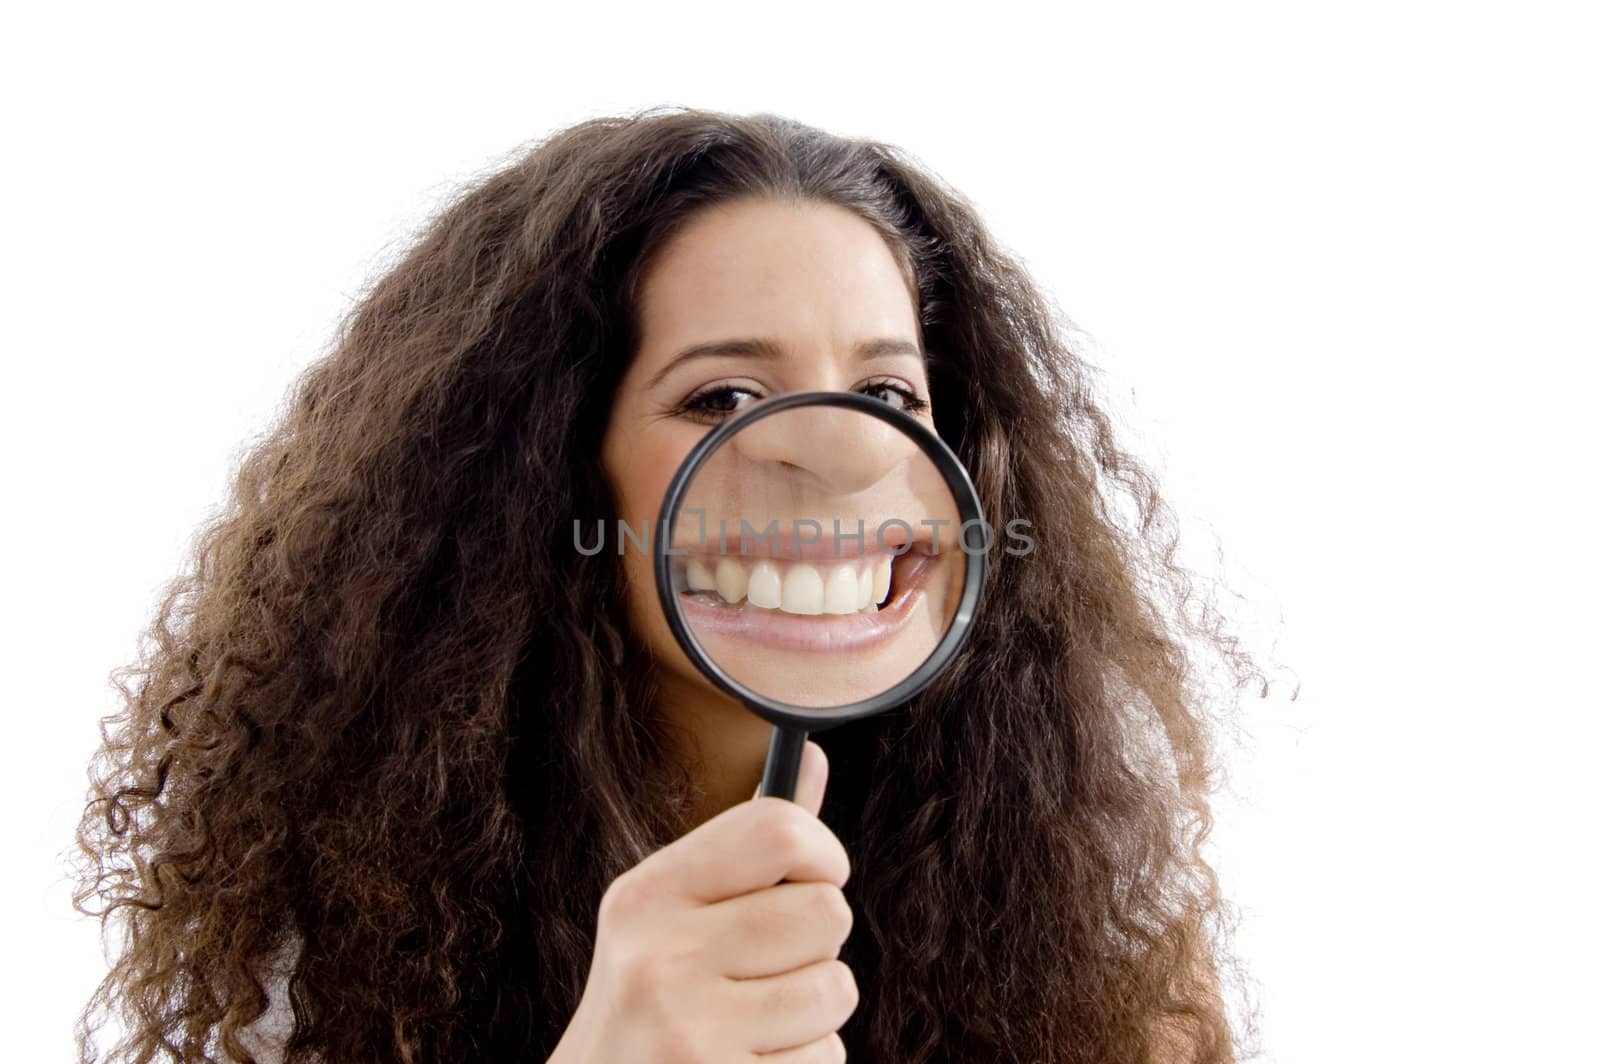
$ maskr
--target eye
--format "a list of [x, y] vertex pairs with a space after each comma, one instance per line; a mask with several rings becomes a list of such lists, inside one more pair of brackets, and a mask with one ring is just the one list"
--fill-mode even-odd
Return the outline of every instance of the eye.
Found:
[[730, 384], [718, 384], [693, 393], [674, 410], [674, 414], [709, 423], [720, 421], [761, 397], [754, 389]]
[[927, 401], [919, 397], [913, 389], [896, 380], [871, 381], [857, 390], [862, 394], [868, 394], [908, 413], [916, 414], [926, 411], [930, 405]]

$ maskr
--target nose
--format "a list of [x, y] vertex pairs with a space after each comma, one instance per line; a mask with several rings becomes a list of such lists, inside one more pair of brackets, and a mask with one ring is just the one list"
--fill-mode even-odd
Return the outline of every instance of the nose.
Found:
[[802, 406], [776, 413], [741, 429], [728, 442], [743, 463], [749, 463], [767, 477], [782, 477], [811, 492], [835, 496], [855, 494], [871, 489], [917, 452], [917, 443], [883, 420], [856, 410], [825, 406]]

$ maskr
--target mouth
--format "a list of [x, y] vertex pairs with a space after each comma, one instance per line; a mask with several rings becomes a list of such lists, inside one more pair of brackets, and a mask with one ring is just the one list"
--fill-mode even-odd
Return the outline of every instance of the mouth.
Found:
[[902, 554], [875, 553], [837, 559], [794, 560], [763, 556], [688, 556], [676, 565], [680, 600], [686, 622], [697, 635], [708, 634], [744, 639], [783, 650], [826, 651], [863, 648], [892, 637], [922, 609], [935, 558], [931, 543], [913, 540]]

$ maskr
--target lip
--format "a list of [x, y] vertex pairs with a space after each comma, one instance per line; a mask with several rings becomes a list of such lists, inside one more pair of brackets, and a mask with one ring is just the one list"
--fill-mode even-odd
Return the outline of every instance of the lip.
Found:
[[893, 639], [926, 607], [926, 586], [935, 558], [929, 554], [912, 551], [895, 560], [894, 597], [878, 611], [843, 615], [800, 615], [752, 606], [747, 601], [739, 606], [718, 605], [693, 592], [680, 592], [679, 601], [685, 621], [698, 640], [702, 634], [738, 639], [776, 649], [809, 652], [826, 652], [867, 649]]

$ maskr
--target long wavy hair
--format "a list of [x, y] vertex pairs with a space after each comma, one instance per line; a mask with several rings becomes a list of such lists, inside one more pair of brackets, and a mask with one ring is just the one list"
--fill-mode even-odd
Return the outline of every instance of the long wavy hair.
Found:
[[[574, 551], [572, 525], [616, 516], [598, 455], [609, 404], [636, 341], [635, 288], [652, 255], [698, 208], [739, 196], [796, 197], [844, 206], [877, 228], [913, 279], [938, 431], [967, 465], [992, 525], [1026, 518], [1038, 545], [1025, 557], [996, 551], [970, 643], [936, 684], [904, 708], [817, 735], [833, 766], [822, 817], [849, 848], [855, 926], [842, 952], [862, 992], [842, 1035], [855, 1060], [1121, 1062], [1234, 1059], [1256, 1027], [1251, 1009], [1231, 1025], [1217, 984], [1236, 920], [1201, 852], [1220, 766], [1217, 725], [1264, 673], [1174, 560], [1177, 522], [1149, 473], [1117, 440], [1059, 313], [959, 195], [896, 147], [832, 135], [779, 116], [655, 108], [581, 123], [547, 137], [453, 195], [341, 319], [329, 351], [298, 378], [280, 415], [241, 460], [227, 503], [196, 535], [191, 563], [166, 589], [133, 663], [110, 674], [126, 704], [103, 721], [78, 841], [76, 908], [121, 928], [121, 951], [78, 1020], [81, 1060], [251, 1060], [239, 1032], [264, 1012], [272, 979], [284, 980], [294, 1023], [282, 1046], [285, 1061], [545, 1060], [584, 989], [600, 896], [613, 878], [686, 830], [696, 794], [654, 711], [651, 661], [628, 625], [618, 560]], [[93, 1035], [114, 1014], [123, 1033], [104, 1059]]]

